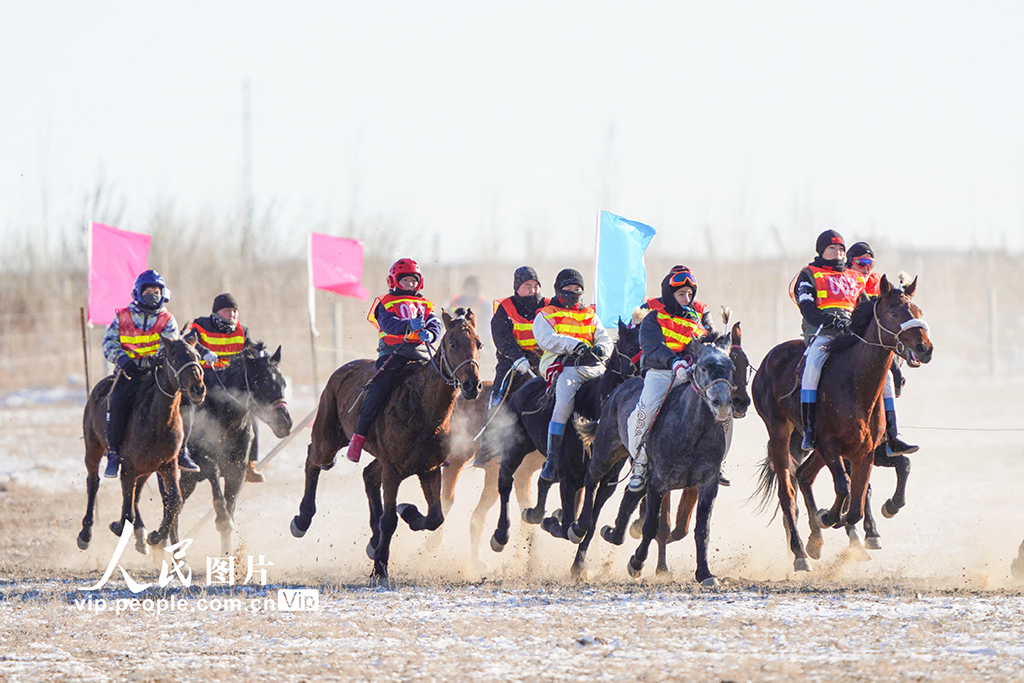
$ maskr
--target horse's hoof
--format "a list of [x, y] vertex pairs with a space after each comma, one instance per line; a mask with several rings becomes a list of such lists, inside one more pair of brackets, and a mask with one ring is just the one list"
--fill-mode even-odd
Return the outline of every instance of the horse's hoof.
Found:
[[490, 542], [490, 546], [493, 552], [499, 553], [503, 551], [507, 543], [502, 543], [497, 539], [496, 535], [492, 535]]
[[143, 555], [150, 555], [150, 546], [146, 543], [142, 537], [137, 539], [136, 548], [137, 552]]
[[586, 535], [586, 531], [578, 527], [577, 523], [573, 523], [567, 530], [567, 538], [574, 544], [580, 544], [584, 539]]
[[77, 544], [80, 550], [87, 550], [90, 544], [90, 540], [84, 539], [81, 534], [77, 538]]
[[721, 585], [719, 580], [715, 576], [710, 576], [700, 581], [701, 586], [706, 587], [718, 587]]
[[308, 529], [308, 523], [304, 529], [299, 523], [300, 517], [296, 516], [290, 523], [290, 530], [293, 537], [298, 538], [302, 538], [305, 534]]
[[828, 509], [819, 509], [816, 515], [816, 520], [820, 528], [829, 528], [833, 526], [833, 522], [831, 521], [830, 512]]
[[666, 567], [657, 567], [656, 570], [656, 577], [663, 581], [670, 581], [673, 577], [673, 572]]
[[522, 520], [526, 523], [533, 525], [540, 524], [544, 517], [544, 510], [536, 508], [528, 508], [523, 510], [522, 515]]
[[559, 509], [554, 510], [551, 516], [552, 517], [557, 520], [560, 525], [562, 522], [562, 517], [563, 517], [561, 508], [557, 508]]
[[864, 547], [869, 550], [881, 550], [882, 548], [880, 537], [875, 536], [873, 537], [866, 537], [864, 541]]
[[567, 537], [559, 520], [555, 516], [551, 516], [544, 519], [541, 524], [542, 529], [557, 538], [567, 539]]
[[807, 543], [806, 550], [809, 557], [815, 560], [820, 559], [823, 542], [819, 540], [816, 542], [812, 540]]
[[120, 537], [123, 531], [124, 526], [122, 522], [112, 522], [109, 526], [109, 528], [115, 536]]
[[892, 518], [899, 512], [900, 508], [894, 505], [892, 499], [889, 499], [882, 505], [881, 510], [882, 516], [885, 518]]
[[573, 581], [587, 581], [587, 567], [581, 562], [573, 562], [572, 567], [569, 571], [569, 575], [572, 577]]
[[811, 567], [810, 562], [805, 558], [796, 558], [794, 562], [794, 571], [799, 572], [811, 572]]
[[622, 545], [622, 539], [616, 536], [614, 527], [607, 525], [601, 529], [601, 535], [604, 540], [614, 545]]
[[147, 541], [150, 545], [157, 546], [161, 545], [164, 539], [159, 533], [158, 531], [153, 531], [148, 535]]
[[372, 542], [369, 542], [366, 547], [366, 553], [369, 559], [375, 560], [376, 549]]
[[629, 529], [630, 536], [634, 539], [638, 540], [642, 538], [643, 520], [641, 517], [631, 523]]
[[635, 558], [631, 558], [627, 564], [627, 570], [630, 576], [635, 579], [640, 578], [642, 571], [643, 563], [637, 562]]

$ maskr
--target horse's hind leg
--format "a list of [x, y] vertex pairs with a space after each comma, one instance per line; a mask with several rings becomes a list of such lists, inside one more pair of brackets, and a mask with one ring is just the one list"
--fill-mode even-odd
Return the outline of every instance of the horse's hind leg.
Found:
[[[480, 550], [482, 535], [487, 513], [498, 499], [498, 484], [499, 464], [492, 461], [485, 469], [483, 488], [478, 502], [472, 513], [470, 523], [470, 559], [474, 569], [481, 567]], [[519, 493], [518, 482], [516, 486], [517, 498]]]
[[134, 495], [136, 488], [136, 480], [133, 469], [130, 473], [125, 471], [125, 466], [123, 463], [120, 477], [120, 481], [122, 490], [122, 509], [120, 519], [110, 524], [109, 528], [116, 536], [120, 536], [123, 530], [126, 521], [130, 521], [135, 525], [134, 514], [135, 506]]
[[[501, 552], [508, 543], [510, 523], [508, 512], [508, 505], [513, 485], [514, 474], [524, 458], [526, 454], [521, 447], [517, 450], [506, 451], [501, 460], [498, 481], [498, 491], [500, 499], [499, 514], [497, 525], [490, 542], [491, 547], [494, 552]], [[524, 521], [526, 516], [524, 510]]]
[[394, 533], [397, 527], [398, 516], [397, 511], [397, 493], [400, 481], [399, 476], [390, 468], [382, 468], [381, 485], [383, 496], [383, 508], [379, 521], [380, 539], [375, 551], [374, 566], [371, 576], [379, 580], [386, 579], [388, 575], [388, 565], [390, 554], [390, 544]]
[[591, 542], [595, 535], [596, 529], [594, 522], [598, 517], [604, 505], [614, 492], [618, 475], [623, 461], [619, 461], [618, 466], [614, 467], [599, 483], [593, 502], [593, 520], [590, 524], [578, 548], [571, 570], [571, 576], [575, 579], [586, 578], [584, 573], [586, 556]]
[[160, 545], [167, 539], [172, 525], [181, 510], [181, 498], [176, 471], [175, 461], [163, 464], [157, 473], [162, 483], [163, 515], [159, 528], [148, 536], [149, 545]]
[[522, 520], [530, 524], [540, 524], [543, 520], [546, 507], [546, 500], [549, 492], [554, 482], [543, 479], [538, 479], [537, 492], [537, 500], [535, 506], [524, 508], [522, 512]]
[[[626, 527], [633, 512], [644, 495], [644, 491], [636, 492], [630, 491], [627, 487], [620, 504], [614, 527], [607, 525], [601, 529], [601, 535], [606, 541], [615, 545], [621, 545], [623, 541]], [[651, 504], [648, 500], [644, 520], [651, 514]], [[654, 517], [658, 519], [658, 510], [654, 510]]]
[[862, 520], [867, 490], [873, 465], [873, 454], [869, 451], [864, 451], [859, 456], [851, 458], [852, 473], [849, 497], [850, 502], [848, 512], [842, 520], [843, 524], [855, 524]]
[[380, 539], [380, 520], [383, 513], [383, 506], [381, 493], [382, 483], [382, 467], [381, 462], [375, 459], [364, 468], [362, 475], [369, 508], [369, 520], [371, 531], [371, 539], [368, 544], [366, 551], [370, 559], [374, 559]]
[[442, 474], [439, 468], [419, 475], [421, 487], [428, 504], [428, 512], [426, 516], [422, 515], [414, 504], [406, 503], [396, 505], [397, 514], [415, 531], [427, 530], [432, 531], [436, 530], [442, 525], [444, 517], [440, 495]]
[[541, 525], [543, 529], [556, 538], [567, 539], [566, 529], [575, 522], [577, 506], [577, 494], [581, 491], [568, 481], [562, 480], [559, 485], [561, 504], [560, 516], [554, 515], [544, 518]]
[[768, 456], [777, 478], [779, 502], [790, 549], [794, 556], [794, 571], [810, 571], [811, 568], [799, 534], [796, 522], [797, 517], [796, 494], [790, 469], [791, 456], [789, 450], [789, 444], [792, 428], [787, 424], [769, 427]]
[[643, 531], [643, 537], [636, 551], [629, 561], [627, 567], [629, 575], [634, 578], [639, 578], [648, 555], [650, 543], [657, 537], [661, 521], [661, 505], [664, 494], [649, 484], [647, 490], [648, 502]]
[[698, 493], [696, 487], [690, 487], [682, 490], [680, 499], [678, 504], [675, 522], [675, 526], [668, 537], [668, 542], [673, 542], [683, 539], [688, 533], [690, 520], [698, 500]]
[[864, 547], [870, 550], [881, 550], [882, 548], [880, 537], [873, 514], [871, 501], [872, 493], [871, 485], [869, 483], [865, 497], [864, 516], [864, 530], [865, 534]]
[[308, 452], [305, 467], [305, 485], [304, 494], [299, 507], [299, 514], [294, 517], [290, 525], [291, 534], [297, 538], [303, 537], [307, 531], [316, 512], [316, 494], [318, 482], [322, 466], [314, 456], [314, 447], [311, 443], [308, 448]]
[[661, 508], [659, 512], [660, 522], [656, 541], [658, 545], [658, 559], [656, 569], [656, 575], [667, 578], [672, 575], [667, 565], [667, 546], [670, 537], [671, 503], [671, 492], [666, 492], [663, 498]]
[[136, 550], [141, 554], [146, 555], [150, 554], [149, 546], [145, 541], [145, 524], [141, 516], [139, 508], [139, 500], [141, 496], [142, 489], [148, 477], [141, 477], [136, 482], [134, 493], [134, 533], [136, 541]]

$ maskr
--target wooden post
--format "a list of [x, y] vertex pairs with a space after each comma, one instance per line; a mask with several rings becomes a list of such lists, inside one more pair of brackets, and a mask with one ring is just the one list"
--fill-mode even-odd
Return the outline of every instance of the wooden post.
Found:
[[80, 307], [80, 321], [82, 337], [83, 353], [83, 357], [85, 376], [86, 397], [87, 399], [91, 391], [89, 364], [88, 341], [87, 334], [85, 307]]

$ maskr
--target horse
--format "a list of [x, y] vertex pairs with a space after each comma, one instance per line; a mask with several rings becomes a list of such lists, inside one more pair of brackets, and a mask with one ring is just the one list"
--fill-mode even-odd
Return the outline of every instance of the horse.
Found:
[[[163, 517], [159, 528], [148, 536], [148, 544], [158, 545], [166, 539], [176, 520], [182, 501], [178, 483], [177, 457], [184, 438], [180, 408], [183, 392], [193, 404], [201, 404], [206, 394], [199, 356], [194, 347], [195, 341], [172, 340], [162, 336], [158, 353], [152, 359], [153, 369], [141, 382], [129, 417], [120, 451], [121, 457], [120, 479], [122, 491], [122, 510], [119, 520], [111, 523], [109, 529], [120, 537], [126, 521], [133, 523], [137, 551], [148, 555], [144, 525], [138, 506], [141, 488], [152, 473], [158, 472], [163, 508]], [[87, 508], [77, 540], [78, 547], [85, 551], [91, 542], [96, 496], [100, 484], [99, 465], [106, 451], [106, 414], [107, 400], [115, 381], [112, 375], [99, 381], [91, 392], [84, 411], [83, 422], [87, 476]]]
[[[707, 553], [711, 510], [718, 492], [720, 471], [727, 444], [724, 424], [732, 418], [735, 365], [725, 350], [731, 346], [731, 333], [721, 336], [709, 335], [706, 342], [692, 341], [685, 350], [696, 361], [688, 382], [671, 390], [661, 407], [647, 437], [646, 448], [650, 476], [645, 491], [626, 491], [614, 527], [604, 527], [601, 537], [616, 545], [621, 545], [626, 523], [642, 497], [648, 498], [641, 542], [627, 566], [630, 577], [639, 578], [651, 544], [659, 532], [662, 502], [669, 490], [697, 489], [697, 518], [695, 536], [697, 551], [696, 580], [704, 585], [718, 585], [708, 566]], [[636, 406], [644, 384], [642, 378], [632, 378], [621, 385], [606, 402], [596, 427], [584, 431], [592, 438], [593, 452], [587, 471], [583, 508], [577, 522], [570, 530], [570, 539], [584, 547], [593, 536], [596, 520], [601, 508], [614, 490], [618, 474], [627, 457], [628, 418]]]
[[[210, 482], [217, 529], [221, 536], [221, 547], [224, 554], [231, 553], [231, 538], [234, 527], [233, 517], [237, 496], [243, 484], [247, 464], [257, 447], [257, 418], [269, 426], [279, 439], [291, 433], [292, 421], [284, 396], [285, 380], [278, 368], [281, 356], [281, 346], [270, 356], [262, 342], [257, 342], [233, 357], [228, 366], [220, 370], [205, 368], [204, 381], [208, 389], [206, 399], [194, 414], [188, 444], [192, 456], [201, 469], [199, 473], [181, 472], [180, 485], [184, 504], [200, 482], [206, 480]], [[176, 541], [177, 529], [170, 535]], [[223, 476], [223, 490], [219, 481]]]
[[[363, 470], [364, 486], [369, 503], [372, 536], [366, 552], [374, 562], [371, 577], [378, 581], [387, 579], [391, 539], [396, 529], [399, 515], [413, 530], [436, 530], [444, 520], [440, 498], [441, 466], [450, 451], [451, 417], [458, 390], [468, 401], [477, 398], [482, 385], [479, 376], [479, 351], [482, 345], [475, 328], [476, 317], [471, 310], [456, 309], [456, 318], [442, 310], [442, 316], [446, 330], [435, 351], [428, 346], [431, 354], [429, 362], [406, 368], [397, 376], [391, 393], [368, 433], [365, 449], [376, 457]], [[306, 485], [298, 513], [289, 526], [294, 537], [302, 537], [307, 531], [316, 510], [315, 497], [320, 471], [334, 466], [337, 452], [350, 441], [355, 429], [363, 388], [374, 375], [375, 361], [363, 359], [348, 362], [333, 373], [321, 394], [305, 465]], [[401, 481], [414, 474], [418, 477], [428, 505], [428, 512], [425, 517], [413, 504], [397, 504], [397, 493]]]
[[[786, 341], [769, 351], [752, 383], [754, 404], [769, 433], [768, 455], [762, 464], [758, 491], [766, 504], [776, 486], [796, 571], [811, 571], [808, 557], [819, 559], [822, 542], [820, 527], [853, 526], [863, 517], [871, 469], [885, 430], [881, 394], [894, 352], [904, 358], [911, 368], [931, 361], [933, 346], [919, 308], [911, 301], [917, 285], [916, 279], [904, 288], [893, 287], [884, 275], [880, 284], [881, 296], [870, 299], [863, 295], [853, 311], [849, 331], [828, 342], [831, 354], [823, 369], [818, 394], [816, 449], [802, 463], [790, 453], [800, 427], [799, 374], [805, 347], [801, 340]], [[811, 487], [816, 473], [826, 464], [832, 474], [837, 499], [830, 510], [816, 511]], [[796, 527], [796, 505], [793, 481], [795, 475], [809, 512], [811, 532], [806, 552]], [[843, 460], [848, 461], [852, 473], [848, 477]]]
[[[554, 402], [543, 378], [529, 380], [509, 401], [509, 411], [515, 418], [499, 435], [502, 455], [498, 483], [501, 506], [497, 526], [491, 538], [491, 549], [500, 553], [508, 543], [510, 522], [508, 512], [508, 502], [514, 474], [528, 453], [546, 448], [548, 426]], [[578, 493], [583, 487], [586, 465], [583, 444], [572, 420], [564, 433], [558, 466], [561, 508], [548, 517], [543, 517], [546, 494], [552, 483], [540, 479], [537, 506], [523, 510], [523, 520], [528, 523], [541, 522], [541, 527], [557, 538], [567, 539], [567, 529], [575, 521]], [[620, 320], [617, 340], [602, 376], [583, 385], [576, 395], [574, 412], [594, 420], [598, 417], [602, 403], [622, 381], [636, 373], [633, 357], [639, 352], [638, 329], [627, 326]]]
[[[661, 513], [661, 522], [656, 540], [658, 544], [658, 556], [656, 574], [661, 575], [670, 575], [667, 563], [667, 544], [681, 540], [689, 534], [689, 524], [698, 499], [696, 487], [682, 490], [676, 511], [674, 528], [672, 524], [671, 497], [667, 493], [662, 502]], [[736, 322], [730, 330], [731, 340], [729, 355], [735, 367], [732, 379], [733, 389], [732, 395], [733, 417], [738, 420], [744, 417], [752, 401], [747, 390], [749, 376], [754, 371], [742, 346], [742, 334], [740, 323]], [[630, 526], [630, 535], [635, 539], [641, 539], [647, 501], [646, 496], [640, 506], [640, 515]], [[725, 320], [728, 328], [728, 316], [724, 315]], [[734, 429], [734, 425], [729, 425], [729, 429]]]

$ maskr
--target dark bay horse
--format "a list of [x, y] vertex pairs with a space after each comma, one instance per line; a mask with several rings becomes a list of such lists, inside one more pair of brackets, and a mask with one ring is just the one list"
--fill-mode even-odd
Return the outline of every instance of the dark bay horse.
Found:
[[[444, 520], [441, 504], [441, 466], [450, 451], [451, 417], [458, 390], [467, 399], [475, 399], [480, 392], [479, 351], [482, 345], [475, 329], [475, 314], [457, 309], [455, 318], [443, 310], [442, 315], [446, 330], [429, 362], [407, 368], [397, 377], [391, 393], [367, 434], [365, 449], [376, 457], [363, 469], [363, 479], [369, 503], [372, 536], [366, 552], [374, 562], [372, 576], [382, 580], [387, 577], [391, 539], [396, 529], [399, 515], [414, 530], [436, 530]], [[355, 360], [344, 365], [333, 373], [321, 395], [305, 466], [306, 484], [298, 515], [291, 521], [291, 533], [301, 538], [306, 532], [316, 511], [315, 498], [320, 471], [332, 467], [338, 451], [347, 444], [355, 430], [362, 388], [375, 372], [374, 360]], [[425, 517], [413, 504], [397, 504], [397, 491], [402, 480], [414, 475], [418, 476], [428, 505], [428, 512]]]
[[[904, 288], [894, 287], [882, 276], [880, 297], [860, 299], [853, 313], [849, 332], [828, 342], [831, 354], [824, 366], [819, 384], [815, 452], [801, 463], [791, 455], [791, 441], [801, 425], [799, 389], [800, 371], [805, 347], [800, 339], [782, 343], [768, 353], [752, 383], [754, 405], [769, 431], [768, 456], [762, 464], [759, 491], [766, 502], [776, 486], [796, 571], [810, 571], [809, 558], [820, 558], [821, 526], [853, 526], [863, 517], [871, 469], [884, 434], [884, 417], [881, 396], [886, 374], [896, 352], [913, 368], [930, 361], [934, 349], [919, 308], [911, 301], [917, 285], [916, 279]], [[818, 471], [827, 464], [833, 478], [837, 498], [830, 510], [816, 511], [811, 486]], [[803, 494], [810, 518], [811, 534], [806, 552], [796, 527], [795, 477]], [[851, 466], [848, 476], [844, 460]]]
[[[182, 394], [186, 393], [193, 404], [201, 404], [206, 394], [198, 353], [194, 349], [195, 341], [171, 340], [162, 336], [158, 353], [152, 357], [153, 369], [139, 387], [127, 424], [120, 452], [122, 459], [120, 478], [122, 490], [122, 509], [120, 519], [110, 524], [111, 531], [120, 537], [126, 521], [133, 523], [138, 551], [147, 555], [144, 524], [139, 512], [138, 501], [142, 486], [152, 473], [157, 472], [160, 480], [163, 515], [160, 527], [147, 538], [150, 545], [158, 545], [166, 539], [176, 520], [182, 501], [178, 481], [177, 456], [184, 438], [181, 411]], [[88, 502], [82, 529], [76, 540], [80, 549], [87, 549], [91, 541], [96, 496], [99, 486], [99, 465], [106, 451], [106, 420], [107, 400], [115, 379], [108, 375], [93, 388], [84, 410], [83, 423]]]
[[[508, 505], [514, 475], [528, 453], [546, 448], [548, 425], [553, 408], [553, 400], [542, 377], [528, 381], [509, 401], [509, 413], [515, 418], [505, 425], [497, 439], [501, 442], [501, 465], [498, 482], [501, 506], [497, 526], [491, 538], [491, 549], [500, 553], [508, 543], [510, 523]], [[539, 480], [537, 506], [523, 510], [523, 520], [529, 523], [541, 522], [542, 528], [556, 537], [566, 539], [567, 529], [575, 521], [578, 494], [583, 487], [586, 470], [586, 458], [583, 444], [575, 427], [575, 419], [566, 424], [558, 466], [561, 508], [552, 515], [543, 519], [546, 493], [551, 483]], [[603, 401], [625, 380], [637, 371], [632, 359], [639, 352], [638, 329], [627, 326], [620, 320], [617, 340], [602, 376], [583, 385], [576, 395], [574, 413], [589, 419], [598, 419]]]
[[[659, 534], [663, 499], [670, 490], [697, 489], [697, 519], [695, 533], [697, 552], [696, 580], [706, 585], [718, 584], [708, 566], [707, 555], [711, 510], [718, 492], [721, 465], [726, 449], [725, 423], [732, 418], [735, 366], [726, 351], [731, 345], [730, 333], [719, 338], [710, 337], [708, 345], [698, 341], [691, 342], [685, 350], [695, 361], [690, 381], [671, 390], [660, 409], [646, 441], [650, 479], [644, 491], [625, 493], [614, 528], [606, 526], [601, 535], [611, 543], [621, 544], [625, 528], [640, 499], [646, 496], [647, 504], [641, 543], [627, 566], [630, 576], [639, 577], [651, 543]], [[642, 378], [632, 378], [621, 385], [606, 402], [596, 428], [584, 432], [593, 435], [593, 453], [586, 475], [586, 490], [579, 520], [570, 531], [570, 539], [584, 546], [593, 536], [596, 520], [601, 508], [614, 490], [619, 472], [628, 455], [626, 445], [629, 417], [635, 408], [643, 387]], [[581, 570], [574, 565], [573, 574]]]
[[[221, 370], [205, 369], [204, 378], [208, 390], [205, 402], [196, 409], [188, 443], [191, 454], [201, 471], [197, 473], [181, 472], [180, 483], [183, 500], [187, 500], [200, 481], [207, 480], [211, 485], [217, 529], [221, 534], [222, 551], [225, 555], [231, 553], [231, 537], [234, 526], [233, 516], [237, 495], [243, 484], [245, 472], [252, 450], [256, 448], [256, 418], [267, 424], [278, 438], [286, 437], [291, 431], [292, 421], [284, 395], [286, 383], [279, 369], [281, 347], [271, 356], [262, 342], [257, 342], [233, 357], [229, 365]], [[172, 535], [172, 541], [176, 541], [176, 530]]]

